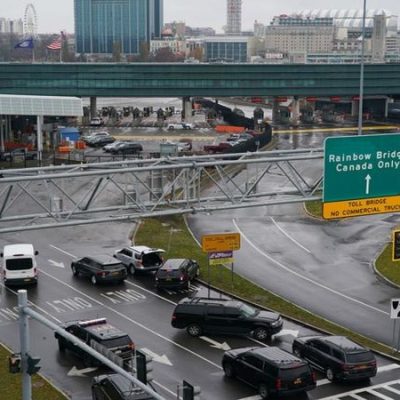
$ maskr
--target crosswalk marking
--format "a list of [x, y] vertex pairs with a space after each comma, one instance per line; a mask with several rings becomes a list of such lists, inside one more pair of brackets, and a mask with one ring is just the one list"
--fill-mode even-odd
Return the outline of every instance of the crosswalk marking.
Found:
[[357, 400], [366, 400], [366, 398], [362, 397], [362, 393], [368, 393], [373, 395], [381, 399], [386, 400], [392, 400], [392, 398], [385, 395], [376, 391], [375, 389], [384, 388], [385, 390], [389, 390], [396, 394], [400, 394], [400, 391], [391, 387], [391, 385], [396, 384], [400, 384], [400, 379], [395, 380], [372, 386], [364, 387], [366, 388], [361, 388], [351, 391], [337, 394], [333, 396], [326, 397], [319, 400], [339, 400], [342, 398], [348, 397], [353, 398]]

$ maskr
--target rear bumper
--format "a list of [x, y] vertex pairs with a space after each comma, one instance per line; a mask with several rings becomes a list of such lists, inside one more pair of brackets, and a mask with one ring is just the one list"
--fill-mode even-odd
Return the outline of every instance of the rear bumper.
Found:
[[156, 282], [156, 288], [174, 289], [178, 289], [186, 287], [188, 285], [188, 281], [162, 281], [162, 280]]
[[298, 388], [284, 389], [279, 390], [271, 389], [270, 393], [278, 397], [296, 394], [301, 393], [312, 390], [316, 388], [316, 384], [312, 384]]
[[38, 278], [36, 277], [25, 277], [27, 278], [8, 279], [4, 279], [4, 284], [7, 286], [16, 286], [29, 285], [33, 285], [37, 284]]
[[351, 372], [344, 372], [338, 375], [338, 379], [345, 381], [354, 381], [371, 378], [375, 376], [376, 376], [377, 372], [376, 368], [375, 370], [360, 371], [349, 373]]

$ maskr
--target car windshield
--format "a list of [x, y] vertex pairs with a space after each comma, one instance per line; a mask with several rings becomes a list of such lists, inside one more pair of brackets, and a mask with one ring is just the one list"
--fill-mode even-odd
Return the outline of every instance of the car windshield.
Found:
[[347, 362], [352, 363], [358, 363], [369, 362], [374, 360], [374, 357], [372, 353], [367, 351], [367, 352], [347, 353], [346, 356]]
[[31, 269], [33, 266], [32, 258], [19, 258], [17, 259], [10, 259], [6, 260], [6, 268], [9, 270], [20, 270]]
[[258, 314], [259, 311], [250, 306], [245, 304], [241, 304], [240, 306], [240, 310], [241, 314], [245, 316], [246, 317], [252, 317]]

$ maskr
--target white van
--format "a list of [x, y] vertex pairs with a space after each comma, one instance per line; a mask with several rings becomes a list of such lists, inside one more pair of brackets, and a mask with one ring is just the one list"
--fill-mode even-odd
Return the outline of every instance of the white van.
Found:
[[5, 245], [0, 257], [4, 257], [1, 270], [3, 279], [5, 285], [9, 285], [13, 284], [17, 285], [30, 283], [35, 284], [37, 283], [38, 275], [36, 260], [35, 256], [39, 254], [34, 248], [32, 244], [16, 244], [12, 245]]

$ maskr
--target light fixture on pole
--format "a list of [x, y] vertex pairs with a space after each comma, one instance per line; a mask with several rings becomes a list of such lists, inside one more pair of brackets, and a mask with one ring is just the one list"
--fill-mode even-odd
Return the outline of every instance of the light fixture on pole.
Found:
[[358, 121], [358, 135], [362, 135], [362, 128], [363, 110], [363, 106], [364, 84], [364, 64], [365, 42], [365, 34], [366, 12], [366, 0], [363, 0], [363, 6], [362, 29], [362, 34], [361, 49], [360, 72], [360, 79], [359, 98]]

